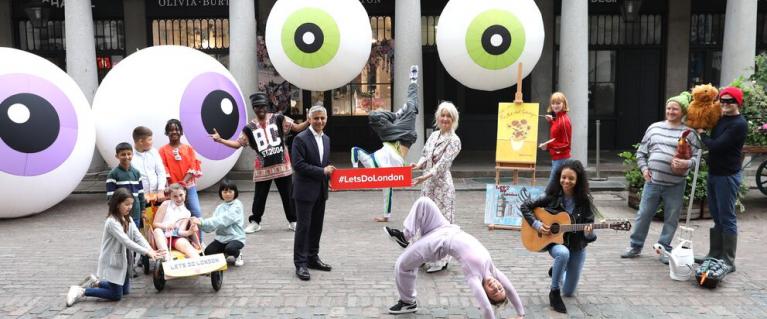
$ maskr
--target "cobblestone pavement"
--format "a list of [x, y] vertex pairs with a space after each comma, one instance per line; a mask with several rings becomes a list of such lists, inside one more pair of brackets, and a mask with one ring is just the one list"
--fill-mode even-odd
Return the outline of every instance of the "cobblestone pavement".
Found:
[[[67, 288], [95, 269], [106, 206], [101, 194], [75, 194], [45, 213], [26, 218], [0, 221], [0, 318], [69, 317], [73, 318], [138, 317], [282, 318], [367, 317], [395, 318], [385, 312], [398, 299], [393, 278], [393, 265], [401, 249], [384, 237], [380, 224], [370, 219], [381, 209], [381, 192], [351, 192], [333, 193], [329, 202], [320, 254], [334, 269], [328, 273], [313, 271], [311, 282], [301, 282], [295, 277], [292, 262], [293, 233], [288, 230], [277, 192], [271, 192], [262, 231], [249, 236], [244, 252], [246, 266], [226, 270], [223, 289], [214, 293], [208, 277], [172, 280], [160, 294], [152, 286], [151, 277], [142, 275], [131, 282], [131, 293], [119, 302], [87, 300], [67, 309], [64, 298]], [[564, 299], [573, 318], [767, 318], [767, 277], [763, 230], [767, 224], [767, 198], [752, 190], [746, 201], [749, 212], [739, 218], [740, 238], [737, 270], [716, 290], [699, 289], [693, 282], [670, 281], [667, 266], [661, 264], [648, 248], [639, 259], [627, 260], [618, 257], [628, 242], [628, 232], [599, 231], [599, 239], [589, 247], [584, 272], [576, 297]], [[484, 192], [458, 191], [456, 219], [463, 229], [479, 238], [490, 251], [497, 266], [508, 275], [521, 295], [529, 318], [564, 318], [548, 309], [548, 279], [546, 272], [552, 260], [547, 254], [527, 252], [519, 243], [519, 233], [506, 231], [488, 232], [483, 224]], [[458, 265], [451, 265], [446, 272], [433, 274], [418, 273], [419, 312], [398, 318], [480, 318]], [[597, 204], [607, 217], [632, 218], [635, 212], [627, 207], [623, 192], [601, 192], [595, 194]], [[419, 193], [410, 191], [395, 193], [394, 220], [388, 224], [399, 227], [408, 209]], [[698, 255], [707, 253], [709, 220], [693, 221], [700, 228], [695, 232], [694, 249]], [[214, 193], [202, 193], [203, 211], [211, 213], [218, 200]], [[653, 222], [646, 246], [657, 240], [661, 223]], [[247, 208], [251, 204], [252, 192], [243, 192], [241, 198]], [[514, 310], [510, 307], [502, 311], [504, 317], [514, 316]]]

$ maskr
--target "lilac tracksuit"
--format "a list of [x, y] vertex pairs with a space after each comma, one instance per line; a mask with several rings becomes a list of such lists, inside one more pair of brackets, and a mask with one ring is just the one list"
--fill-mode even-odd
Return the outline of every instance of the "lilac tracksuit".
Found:
[[[454, 257], [461, 263], [465, 278], [475, 298], [479, 304], [484, 318], [495, 318], [493, 308], [486, 294], [482, 284], [483, 280], [488, 277], [494, 277], [500, 282], [506, 291], [507, 297], [514, 307], [518, 315], [524, 315], [524, 307], [515, 289], [507, 277], [495, 267], [487, 250], [478, 240], [455, 225], [451, 225], [440, 212], [435, 203], [426, 197], [421, 197], [416, 202], [403, 223], [405, 227], [404, 232], [405, 236], [411, 243], [400, 256], [396, 262], [395, 271], [396, 282], [401, 301], [409, 303], [414, 302], [416, 297], [415, 285], [417, 271], [420, 265], [426, 262], [434, 262], [448, 255]], [[420, 234], [420, 238], [414, 241]]]

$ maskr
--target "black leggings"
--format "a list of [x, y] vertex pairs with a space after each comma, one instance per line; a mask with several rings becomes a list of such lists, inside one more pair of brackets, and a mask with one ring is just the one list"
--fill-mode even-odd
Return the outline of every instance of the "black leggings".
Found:
[[[255, 182], [255, 187], [254, 198], [252, 208], [252, 215], [249, 217], [249, 221], [258, 223], [260, 224], [265, 210], [265, 206], [271, 185], [272, 180]], [[282, 202], [286, 218], [290, 222], [297, 222], [294, 204], [291, 198], [292, 180], [292, 176], [286, 176], [284, 177], [273, 179], [278, 189]]]
[[226, 243], [222, 243], [216, 240], [215, 240], [206, 247], [205, 251], [205, 255], [209, 255], [221, 253], [224, 253], [225, 256], [229, 256], [238, 257], [242, 248], [245, 247], [243, 243], [237, 240], [233, 240]]

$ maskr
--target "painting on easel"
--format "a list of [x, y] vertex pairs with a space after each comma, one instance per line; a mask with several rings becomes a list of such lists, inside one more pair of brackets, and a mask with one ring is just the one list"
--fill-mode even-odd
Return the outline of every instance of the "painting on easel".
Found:
[[538, 123], [539, 103], [499, 103], [497, 136], [496, 153], [496, 162], [511, 163], [536, 163], [538, 142]]
[[486, 199], [484, 223], [488, 224], [514, 226], [521, 227], [523, 218], [520, 209], [520, 205], [524, 202], [530, 200], [534, 200], [540, 197], [544, 196], [544, 186], [504, 185], [486, 184]]

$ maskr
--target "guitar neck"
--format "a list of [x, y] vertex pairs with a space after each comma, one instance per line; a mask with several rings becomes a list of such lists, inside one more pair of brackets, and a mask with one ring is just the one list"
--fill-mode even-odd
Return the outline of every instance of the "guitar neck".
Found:
[[596, 223], [592, 224], [576, 224], [564, 225], [560, 225], [560, 231], [563, 232], [571, 232], [582, 231], [587, 227], [585, 226], [591, 225], [593, 230], [600, 229], [609, 229], [611, 225], [610, 223]]

